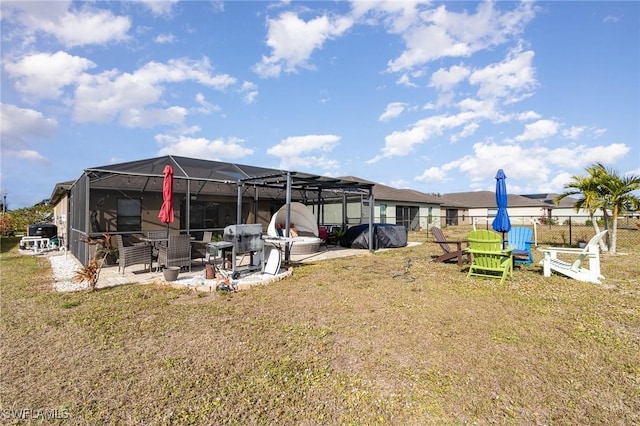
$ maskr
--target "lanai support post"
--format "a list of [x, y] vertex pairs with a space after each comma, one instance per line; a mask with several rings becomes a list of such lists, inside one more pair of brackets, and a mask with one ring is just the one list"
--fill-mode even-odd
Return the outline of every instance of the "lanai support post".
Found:
[[236, 220], [236, 224], [241, 224], [242, 218], [242, 188], [243, 184], [239, 179], [237, 182], [237, 209]]
[[369, 233], [368, 231], [369, 239], [369, 252], [374, 252], [373, 235], [374, 226], [373, 228], [374, 205], [374, 198], [373, 189], [371, 186], [369, 189]]
[[[291, 191], [292, 181], [291, 176], [291, 172], [287, 171], [286, 190], [286, 222], [285, 237], [290, 238], [291, 213], [291, 200], [292, 196]], [[290, 260], [290, 244], [287, 242], [285, 245], [285, 263], [288, 263]]]
[[190, 215], [191, 211], [190, 207], [191, 203], [191, 193], [190, 186], [191, 180], [187, 178], [186, 187], [186, 231], [187, 235], [190, 235]]

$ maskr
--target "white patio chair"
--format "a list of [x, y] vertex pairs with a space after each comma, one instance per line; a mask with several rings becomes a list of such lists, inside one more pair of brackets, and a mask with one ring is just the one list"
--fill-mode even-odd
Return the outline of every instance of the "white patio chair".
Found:
[[[597, 234], [589, 241], [584, 249], [553, 247], [544, 248], [539, 250], [544, 253], [543, 261], [539, 262], [543, 265], [543, 275], [547, 277], [551, 276], [552, 271], [562, 274], [579, 281], [601, 284], [600, 279], [604, 279], [600, 272], [600, 257], [599, 242], [607, 232], [606, 230]], [[558, 256], [559, 254], [566, 258], [571, 258], [576, 260], [570, 261], [561, 260]], [[586, 260], [588, 260], [588, 269], [585, 264]]]

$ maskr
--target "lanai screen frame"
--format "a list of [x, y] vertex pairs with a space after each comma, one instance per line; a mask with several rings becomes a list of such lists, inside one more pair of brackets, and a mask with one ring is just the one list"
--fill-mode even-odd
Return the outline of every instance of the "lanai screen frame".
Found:
[[[308, 191], [317, 191], [318, 195], [318, 202], [321, 203], [323, 191], [341, 192], [343, 195], [343, 201], [346, 194], [352, 194], [367, 195], [369, 203], [369, 221], [368, 226], [369, 248], [369, 252], [373, 252], [373, 228], [374, 202], [373, 183], [365, 182], [360, 182], [290, 171], [281, 171], [278, 173], [261, 176], [252, 177], [244, 179], [239, 183], [238, 202], [238, 212], [241, 212], [241, 195], [240, 188], [242, 184], [249, 184], [260, 187], [273, 188], [286, 190], [286, 210], [285, 237], [289, 237], [291, 210], [291, 194], [293, 190]], [[289, 246], [287, 245], [285, 260], [289, 261]], [[240, 218], [238, 215], [238, 224]]]
[[[241, 224], [242, 198], [244, 190], [249, 187], [273, 189], [279, 191], [286, 191], [287, 225], [290, 224], [291, 191], [313, 192], [318, 194], [318, 203], [321, 203], [323, 191], [343, 195], [343, 201], [346, 194], [368, 195], [370, 210], [369, 218], [370, 251], [373, 251], [372, 240], [372, 223], [374, 205], [373, 192], [373, 183], [347, 180], [297, 172], [223, 162], [168, 155], [164, 156], [85, 169], [81, 177], [73, 183], [69, 189], [70, 203], [67, 233], [71, 252], [85, 265], [88, 261], [89, 252], [81, 241], [82, 237], [92, 234], [90, 227], [90, 195], [92, 189], [129, 191], [135, 190], [161, 193], [164, 166], [168, 164], [174, 168], [174, 193], [184, 193], [186, 198], [186, 231], [189, 233], [191, 195], [219, 193], [220, 184], [227, 190], [233, 185], [237, 185], [237, 196], [238, 212], [236, 222]], [[217, 185], [216, 190], [211, 189], [212, 185]], [[228, 190], [224, 195], [233, 195]]]

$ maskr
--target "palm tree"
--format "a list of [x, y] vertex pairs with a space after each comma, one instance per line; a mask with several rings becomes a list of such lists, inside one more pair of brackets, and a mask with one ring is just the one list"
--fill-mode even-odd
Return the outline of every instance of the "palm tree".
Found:
[[[600, 195], [597, 180], [595, 175], [590, 173], [589, 176], [575, 175], [572, 176], [572, 181], [564, 185], [565, 191], [553, 200], [556, 205], [563, 199], [570, 196], [576, 195], [583, 196], [577, 200], [574, 205], [574, 209], [578, 212], [583, 209], [588, 212], [595, 234], [599, 233], [600, 229], [595, 215], [596, 211], [604, 206], [604, 201]], [[602, 251], [607, 251], [607, 247], [605, 241], [601, 239], [599, 244]]]
[[[595, 213], [598, 209], [602, 209], [605, 220], [605, 229], [608, 229], [608, 216], [610, 210], [612, 217], [612, 225], [609, 251], [616, 254], [617, 236], [617, 221], [620, 214], [630, 209], [640, 207], [640, 198], [632, 193], [640, 188], [640, 176], [630, 174], [621, 177], [617, 172], [601, 163], [596, 163], [586, 169], [588, 176], [572, 176], [573, 181], [563, 186], [568, 190], [556, 198], [556, 202], [570, 195], [579, 195], [583, 196], [574, 205], [576, 211], [583, 209], [588, 211], [596, 233], [600, 232], [597, 222], [594, 218]], [[607, 251], [605, 243], [601, 240], [601, 251]]]
[[598, 182], [601, 192], [604, 196], [605, 208], [611, 210], [612, 214], [612, 226], [610, 250], [612, 253], [616, 253], [617, 237], [617, 224], [619, 215], [626, 212], [631, 208], [637, 208], [640, 204], [640, 198], [632, 193], [640, 188], [640, 176], [629, 174], [621, 177], [615, 170], [609, 169], [601, 163], [597, 163], [594, 167], [598, 170], [599, 174]]

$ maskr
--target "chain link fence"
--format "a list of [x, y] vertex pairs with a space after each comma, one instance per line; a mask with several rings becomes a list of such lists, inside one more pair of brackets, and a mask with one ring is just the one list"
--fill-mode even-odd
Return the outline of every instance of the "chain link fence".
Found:
[[[568, 216], [554, 217], [550, 220], [545, 218], [519, 217], [511, 216], [512, 226], [526, 226], [533, 229], [536, 245], [556, 245], [577, 247], [581, 242], [587, 242], [596, 234], [591, 220], [581, 217]], [[635, 249], [640, 246], [640, 216], [625, 216], [618, 219], [616, 249], [620, 251]], [[490, 229], [494, 217], [471, 217], [470, 224], [460, 225], [446, 225], [446, 217], [441, 217], [440, 221], [441, 227], [457, 234], [465, 233], [473, 229]], [[612, 236], [612, 223], [610, 217], [606, 225], [603, 216], [595, 217], [600, 230], [609, 229], [606, 239], [607, 245], [610, 245]], [[438, 226], [434, 221], [433, 226]]]

